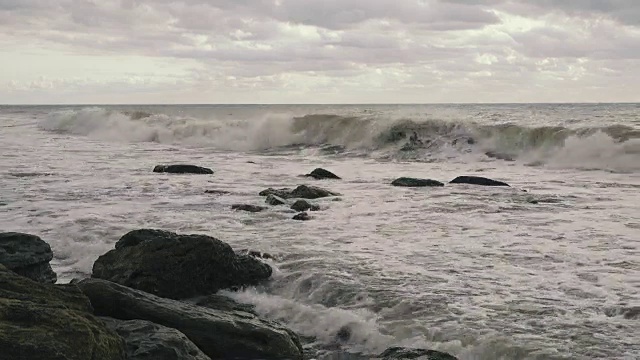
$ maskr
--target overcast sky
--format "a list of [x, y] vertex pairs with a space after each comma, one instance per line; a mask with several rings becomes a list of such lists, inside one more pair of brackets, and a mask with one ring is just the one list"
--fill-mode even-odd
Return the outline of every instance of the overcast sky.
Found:
[[180, 0], [0, 0], [0, 103], [410, 103], [475, 102], [640, 102], [640, 0]]

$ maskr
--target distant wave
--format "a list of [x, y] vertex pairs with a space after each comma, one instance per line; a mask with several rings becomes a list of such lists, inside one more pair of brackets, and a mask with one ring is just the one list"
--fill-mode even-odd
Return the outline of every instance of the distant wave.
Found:
[[528, 127], [514, 124], [487, 125], [464, 121], [429, 119], [418, 121], [406, 118], [386, 119], [330, 114], [312, 114], [301, 116], [264, 113], [250, 119], [224, 118], [198, 118], [137, 111], [123, 112], [94, 107], [81, 109], [52, 112], [38, 124], [42, 130], [86, 136], [98, 139], [137, 142], [149, 142], [203, 146], [224, 150], [243, 151], [276, 151], [284, 149], [317, 149], [331, 153], [354, 154], [411, 160], [432, 159], [449, 159], [456, 156], [475, 156], [478, 161], [501, 160], [520, 161], [530, 165], [542, 165], [618, 171], [640, 171], [640, 130], [624, 125], [578, 128], [572, 129], [559, 126]]

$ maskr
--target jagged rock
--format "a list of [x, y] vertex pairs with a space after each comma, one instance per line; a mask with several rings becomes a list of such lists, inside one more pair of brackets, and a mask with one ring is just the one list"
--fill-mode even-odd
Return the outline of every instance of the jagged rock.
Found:
[[49, 263], [53, 256], [50, 245], [37, 236], [23, 233], [11, 232], [0, 233], [0, 264], [4, 265], [9, 269], [21, 275], [42, 283], [55, 283], [57, 280], [57, 275], [52, 269]]
[[292, 189], [288, 188], [275, 189], [273, 188], [269, 188], [264, 190], [259, 193], [260, 196], [266, 196], [273, 195], [286, 199], [289, 195], [291, 193]]
[[211, 169], [193, 165], [183, 164], [175, 164], [173, 165], [158, 165], [154, 167], [153, 172], [162, 173], [187, 174], [187, 173], [192, 174], [212, 174], [214, 173]]
[[302, 359], [302, 348], [298, 338], [292, 331], [277, 323], [261, 319], [250, 313], [238, 311], [231, 312], [211, 309], [184, 302], [163, 298], [100, 279], [85, 279], [77, 283], [81, 290], [90, 298], [96, 314], [123, 320], [141, 319], [151, 321], [157, 324], [176, 329], [186, 335], [200, 350], [213, 359]]
[[123, 340], [92, 314], [92, 308], [88, 298], [75, 285], [67, 284], [63, 285], [43, 284], [19, 275], [0, 265], [0, 358], [6, 360], [125, 360], [125, 345]]
[[304, 175], [307, 177], [312, 177], [319, 180], [320, 179], [341, 179], [340, 177], [329, 171], [321, 168], [315, 168], [311, 173]]
[[459, 176], [449, 182], [451, 183], [464, 184], [468, 184], [488, 186], [511, 186], [506, 183], [499, 181], [494, 180], [487, 178], [475, 176]]
[[305, 212], [301, 212], [297, 214], [291, 219], [295, 220], [306, 221], [311, 219], [311, 217]]
[[281, 205], [285, 204], [285, 200], [282, 198], [278, 196], [273, 194], [269, 194], [266, 199], [265, 202], [270, 205], [274, 206]]
[[93, 265], [93, 277], [107, 280], [164, 297], [178, 299], [214, 293], [221, 289], [257, 284], [271, 276], [272, 270], [270, 266], [248, 255], [237, 255], [228, 244], [212, 237], [198, 234], [183, 235], [161, 230], [143, 229], [132, 231], [124, 235], [116, 244], [114, 249], [99, 257]]
[[268, 208], [265, 207], [256, 205], [244, 204], [235, 204], [230, 207], [234, 210], [241, 211], [254, 212], [260, 212]]
[[429, 179], [422, 179], [406, 177], [400, 177], [392, 182], [391, 185], [395, 186], [406, 187], [437, 187], [444, 186], [444, 184], [438, 181]]
[[385, 360], [415, 359], [428, 360], [457, 360], [457, 358], [449, 354], [443, 352], [432, 350], [420, 349], [416, 349], [396, 347], [393, 347], [386, 350], [381, 354], [377, 356]]
[[113, 330], [124, 339], [126, 346], [127, 360], [212, 360], [208, 356], [203, 353], [187, 336], [175, 329], [156, 324], [152, 322], [144, 320], [120, 320], [101, 316], [101, 320], [105, 323], [107, 327]]
[[312, 211], [317, 211], [321, 209], [318, 205], [312, 204], [305, 200], [301, 199], [296, 201], [292, 204], [290, 208], [294, 210], [299, 212]]

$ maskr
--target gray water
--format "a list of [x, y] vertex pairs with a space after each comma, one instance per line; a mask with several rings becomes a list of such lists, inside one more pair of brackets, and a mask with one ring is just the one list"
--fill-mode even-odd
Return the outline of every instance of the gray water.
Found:
[[[111, 248], [121, 235], [136, 228], [158, 228], [184, 233], [206, 233], [227, 242], [237, 249], [253, 249], [273, 254], [274, 280], [265, 286], [228, 295], [254, 305], [261, 314], [282, 321], [302, 335], [316, 340], [307, 345], [316, 358], [330, 359], [347, 352], [373, 354], [395, 345], [445, 350], [463, 359], [640, 359], [640, 318], [631, 311], [640, 305], [640, 104], [556, 105], [154, 106], [0, 107], [0, 230], [36, 233], [51, 244], [55, 255], [53, 263], [61, 282], [90, 274], [94, 259]], [[258, 192], [268, 187], [291, 187], [301, 184], [317, 185], [343, 194], [336, 199], [321, 199], [311, 221], [297, 223], [285, 206], [254, 214], [231, 211], [232, 203], [264, 204]], [[401, 175], [448, 181], [459, 175], [480, 175], [508, 182], [512, 188], [490, 188], [461, 185], [415, 189], [391, 187], [390, 182]], [[213, 176], [155, 174], [150, 169], [161, 163], [191, 163], [213, 168]], [[298, 177], [317, 167], [327, 168], [344, 179], [319, 181]], [[414, 130], [425, 146], [402, 150]], [[229, 191], [226, 195], [204, 194], [208, 188]], [[336, 339], [339, 330], [349, 329], [350, 339]]]

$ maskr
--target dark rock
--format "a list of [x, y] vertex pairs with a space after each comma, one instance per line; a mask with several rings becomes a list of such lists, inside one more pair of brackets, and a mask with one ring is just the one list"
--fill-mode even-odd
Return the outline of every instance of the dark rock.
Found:
[[270, 205], [274, 206], [279, 205], [281, 205], [285, 204], [285, 200], [282, 198], [278, 196], [273, 194], [269, 194], [266, 199], [265, 202]]
[[474, 176], [460, 176], [450, 181], [450, 183], [467, 184], [479, 185], [488, 186], [510, 186], [503, 182], [490, 179], [482, 177]]
[[212, 174], [214, 173], [211, 169], [193, 165], [183, 164], [176, 164], [174, 165], [158, 165], [154, 167], [153, 172], [164, 173], [185, 174], [189, 173], [190, 174]]
[[259, 193], [260, 196], [266, 196], [273, 195], [286, 199], [289, 195], [293, 189], [287, 188], [276, 189], [272, 188], [267, 188], [269, 189], [264, 190]]
[[311, 173], [304, 175], [307, 177], [312, 177], [316, 179], [341, 179], [340, 177], [329, 171], [321, 168], [316, 168]]
[[167, 327], [143, 320], [121, 320], [105, 317], [100, 319], [111, 329], [124, 339], [126, 346], [127, 360], [212, 360], [207, 356], [181, 332], [175, 329]]
[[320, 198], [339, 195], [339, 194], [314, 186], [300, 185], [291, 192], [288, 197], [293, 198], [315, 199]]
[[260, 212], [268, 208], [265, 207], [256, 205], [244, 204], [235, 204], [230, 207], [234, 210], [239, 211], [256, 212]]
[[487, 157], [494, 158], [507, 161], [515, 161], [513, 157], [512, 156], [507, 154], [499, 153], [492, 151], [487, 151], [489, 152], [485, 152], [485, 154]]
[[206, 194], [221, 195], [229, 194], [230, 192], [228, 191], [212, 189], [208, 190], [205, 190], [205, 192]]
[[107, 281], [98, 279], [84, 279], [77, 284], [91, 300], [97, 314], [123, 320], [141, 319], [151, 321], [157, 324], [176, 329], [183, 333], [204, 353], [213, 359], [302, 359], [302, 350], [298, 337], [290, 330], [277, 323], [261, 319], [251, 313], [243, 312], [229, 312], [211, 309], [179, 301], [162, 298]]
[[444, 186], [444, 184], [438, 181], [429, 179], [421, 179], [405, 177], [400, 177], [392, 182], [391, 185], [395, 186], [408, 187], [437, 187]]
[[420, 349], [416, 349], [396, 347], [393, 347], [386, 350], [381, 354], [377, 356], [385, 360], [413, 359], [430, 360], [457, 360], [457, 358], [449, 354], [433, 350]]
[[248, 255], [256, 258], [269, 259], [275, 259], [275, 257], [271, 254], [258, 251], [254, 250], [243, 249], [237, 253], [244, 255]]
[[306, 221], [311, 219], [311, 217], [305, 212], [301, 212], [297, 214], [291, 219], [295, 220]]
[[53, 254], [50, 245], [37, 236], [28, 234], [13, 232], [0, 233], [0, 263], [16, 273], [42, 283], [55, 283], [57, 280], [57, 276], [50, 266], [49, 261], [53, 258]]
[[125, 360], [125, 345], [123, 340], [92, 314], [92, 308], [88, 298], [74, 285], [57, 285], [40, 283], [19, 275], [0, 265], [0, 358], [4, 360]]
[[256, 315], [253, 305], [247, 304], [241, 304], [230, 298], [226, 296], [218, 294], [212, 294], [197, 300], [196, 305], [216, 310], [231, 312], [237, 311], [246, 312]]
[[221, 289], [257, 284], [271, 276], [272, 270], [270, 266], [252, 257], [245, 255], [237, 255], [227, 243], [206, 235], [183, 235], [161, 230], [142, 229], [129, 232], [117, 242], [114, 249], [99, 257], [93, 267], [93, 277], [104, 279], [169, 298], [185, 298], [214, 293]]
[[318, 205], [312, 204], [305, 200], [301, 199], [296, 201], [291, 205], [291, 209], [296, 210], [294, 211], [302, 212], [310, 210], [311, 211], [317, 211], [321, 209]]

